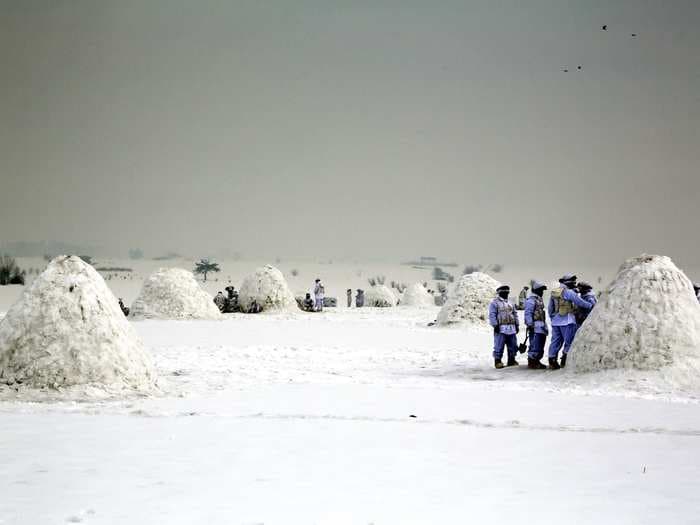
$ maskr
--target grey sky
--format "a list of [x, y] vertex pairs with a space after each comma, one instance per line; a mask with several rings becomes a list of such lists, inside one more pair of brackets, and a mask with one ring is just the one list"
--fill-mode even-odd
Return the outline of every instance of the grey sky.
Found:
[[0, 240], [55, 239], [104, 245], [122, 252], [139, 245], [151, 253], [173, 249], [194, 253], [218, 253], [223, 246], [250, 255], [328, 255], [402, 259], [411, 255], [434, 254], [465, 260], [520, 262], [569, 262], [581, 256], [593, 263], [614, 263], [643, 251], [666, 253], [686, 265], [700, 264], [697, 199], [700, 195], [700, 1], [595, 1], [329, 2], [247, 2], [0, 0]]

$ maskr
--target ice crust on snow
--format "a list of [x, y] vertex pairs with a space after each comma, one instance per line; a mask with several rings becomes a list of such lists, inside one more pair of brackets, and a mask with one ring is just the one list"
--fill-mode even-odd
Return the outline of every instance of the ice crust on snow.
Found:
[[161, 268], [152, 273], [145, 281], [139, 295], [132, 305], [129, 317], [135, 319], [164, 319], [175, 320], [198, 319], [218, 319], [222, 317], [218, 308], [213, 302], [213, 298], [205, 291], [199, 285], [191, 272], [180, 268]]
[[668, 257], [655, 255], [644, 255], [628, 260], [621, 266], [616, 277], [602, 294], [597, 304], [578, 332], [571, 350], [570, 360], [572, 369], [577, 372], [586, 372], [607, 369], [665, 370], [667, 380], [694, 381], [700, 371], [700, 308], [689, 279]]
[[500, 283], [485, 273], [475, 272], [461, 277], [454, 290], [449, 296], [446, 302], [439, 312], [437, 318], [437, 324], [442, 325], [447, 325], [464, 322], [474, 324], [488, 324], [488, 305], [495, 296], [496, 290]]
[[46, 269], [22, 295], [0, 322], [0, 382], [8, 384], [21, 384], [37, 388], [52, 388], [91, 385], [148, 391], [154, 386], [155, 374], [152, 362], [136, 333], [119, 308], [117, 300], [97, 271], [76, 256], [59, 256], [52, 260]]
[[378, 284], [378, 285], [369, 287], [365, 292], [365, 306], [372, 307], [393, 307], [397, 305], [398, 299], [391, 289], [385, 285]]
[[403, 294], [401, 304], [403, 306], [424, 307], [435, 306], [435, 302], [434, 297], [430, 294], [422, 283], [414, 283], [406, 288]]
[[274, 311], [297, 310], [297, 304], [294, 295], [290, 290], [285, 278], [280, 270], [271, 265], [267, 265], [262, 267], [257, 268], [254, 273], [245, 277], [242, 283], [239, 294], [239, 302], [243, 311], [248, 311], [254, 299], [262, 307], [263, 311]]

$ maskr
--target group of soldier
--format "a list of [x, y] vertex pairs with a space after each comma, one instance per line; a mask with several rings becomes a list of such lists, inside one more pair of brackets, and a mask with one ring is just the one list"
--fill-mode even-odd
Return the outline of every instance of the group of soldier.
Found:
[[[544, 304], [543, 295], [548, 286], [538, 281], [532, 281], [532, 291], [527, 295], [528, 287], [524, 287], [520, 294], [519, 306], [524, 310], [524, 318], [527, 334], [525, 340], [529, 340], [528, 355], [528, 368], [556, 370], [566, 366], [567, 357], [577, 331], [595, 305], [597, 299], [590, 284], [583, 281], [578, 282], [576, 275], [566, 274], [559, 279], [559, 285], [551, 291], [550, 297], [546, 310]], [[509, 301], [510, 287], [504, 284], [496, 289], [496, 296], [489, 306], [489, 322], [494, 331], [494, 342], [493, 355], [495, 368], [500, 369], [506, 366], [517, 366], [516, 355], [519, 349], [517, 338], [520, 328], [516, 305]], [[549, 331], [547, 316], [550, 320], [552, 335], [548, 350], [548, 366], [542, 363]], [[502, 361], [505, 347], [507, 354], [507, 360], [505, 366]], [[560, 360], [558, 354], [562, 351]]]

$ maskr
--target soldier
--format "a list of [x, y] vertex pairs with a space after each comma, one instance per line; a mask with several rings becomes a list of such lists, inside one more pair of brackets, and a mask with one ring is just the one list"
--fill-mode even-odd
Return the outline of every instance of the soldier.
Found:
[[316, 279], [314, 288], [315, 308], [319, 312], [323, 310], [323, 301], [325, 294], [325, 289], [320, 279]]
[[224, 309], [225, 313], [231, 313], [239, 311], [239, 298], [238, 293], [233, 286], [230, 285], [225, 288], [227, 295]]
[[697, 298], [699, 303], [700, 303], [700, 284], [696, 283], [693, 283], [693, 287]]
[[579, 281], [578, 286], [579, 294], [581, 298], [591, 304], [591, 310], [576, 308], [575, 313], [576, 321], [578, 330], [586, 319], [597, 302], [597, 297], [593, 291], [593, 287], [588, 283], [584, 281]]
[[[573, 342], [577, 328], [575, 313], [576, 308], [590, 310], [593, 305], [579, 297], [575, 290], [577, 278], [572, 274], [566, 274], [559, 281], [562, 285], [552, 290], [548, 308], [552, 329], [552, 338], [548, 352], [549, 368], [555, 370], [565, 366], [568, 353]], [[563, 351], [560, 365], [557, 361], [558, 354], [563, 344]]]
[[251, 313], [256, 314], [262, 312], [262, 308], [258, 303], [256, 299], [253, 299], [247, 313]]
[[225, 306], [226, 300], [222, 292], [220, 290], [214, 298], [213, 301], [218, 308], [220, 312], [223, 312]]
[[527, 298], [528, 294], [529, 287], [525, 285], [519, 294], [518, 303], [518, 309], [520, 310], [524, 310], [525, 306], [525, 302]]
[[364, 306], [364, 290], [360, 289], [357, 289], [356, 294], [356, 300], [355, 298], [356, 307], [359, 308]]
[[545, 345], [548, 334], [548, 328], [546, 322], [546, 317], [543, 299], [543, 294], [547, 287], [542, 282], [534, 281], [532, 285], [532, 293], [527, 299], [524, 306], [524, 320], [527, 327], [529, 340], [530, 344], [528, 352], [528, 369], [545, 369], [548, 367], [541, 362], [544, 352]]
[[302, 303], [302, 307], [304, 311], [311, 312], [315, 311], [314, 310], [314, 301], [311, 297], [310, 293], [306, 293], [305, 297]]
[[519, 330], [519, 322], [515, 305], [508, 301], [510, 289], [508, 285], [503, 285], [496, 288], [497, 295], [491, 302], [489, 306], [489, 322], [494, 330], [494, 348], [493, 355], [495, 368], [500, 369], [504, 367], [502, 360], [504, 346], [507, 346], [508, 357], [506, 366], [517, 366], [518, 364], [515, 358], [518, 348], [516, 333], [517, 334]]
[[346, 291], [347, 299], [347, 307], [350, 308], [351, 308], [352, 304], [352, 291], [351, 289], [347, 289]]

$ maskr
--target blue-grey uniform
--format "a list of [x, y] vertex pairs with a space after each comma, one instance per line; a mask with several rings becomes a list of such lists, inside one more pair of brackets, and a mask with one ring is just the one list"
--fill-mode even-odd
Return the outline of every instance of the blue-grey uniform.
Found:
[[550, 360], [557, 358], [560, 350], [563, 345], [563, 355], [561, 359], [565, 360], [575, 336], [577, 326], [574, 313], [576, 308], [590, 310], [593, 306], [583, 299], [573, 290], [576, 282], [575, 276], [569, 274], [560, 279], [562, 285], [552, 291], [548, 307], [548, 312], [551, 320], [552, 330], [552, 339], [549, 348], [548, 356]]
[[494, 341], [493, 356], [496, 361], [500, 361], [503, 355], [504, 347], [507, 347], [508, 355], [508, 361], [511, 362], [515, 360], [518, 345], [516, 335], [519, 330], [519, 322], [517, 312], [514, 304], [499, 296], [492, 300], [489, 306], [489, 323], [494, 329]]
[[581, 326], [588, 316], [597, 302], [597, 298], [591, 286], [587, 283], [583, 282], [579, 282], [580, 297], [591, 305], [591, 309], [588, 310], [586, 309], [577, 308], [575, 314], [576, 319], [577, 323], [577, 330]]
[[546, 321], [546, 316], [544, 302], [540, 294], [534, 292], [546, 289], [546, 286], [542, 283], [535, 281], [532, 287], [533, 291], [528, 297], [525, 302], [524, 309], [524, 320], [529, 332], [529, 338], [530, 344], [528, 352], [528, 359], [539, 362], [543, 358], [546, 340], [549, 332]]

